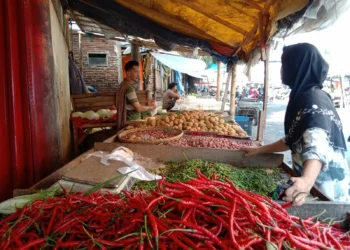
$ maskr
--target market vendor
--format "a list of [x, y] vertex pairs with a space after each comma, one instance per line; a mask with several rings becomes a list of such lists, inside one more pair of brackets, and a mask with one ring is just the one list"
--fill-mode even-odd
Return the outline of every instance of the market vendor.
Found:
[[141, 112], [153, 111], [157, 108], [155, 100], [149, 101], [148, 106], [144, 106], [139, 103], [136, 93], [136, 90], [138, 86], [140, 75], [139, 63], [136, 61], [130, 61], [125, 64], [126, 79], [125, 77], [124, 81], [120, 84], [119, 93], [118, 91], [117, 110], [118, 113], [117, 118], [117, 129], [119, 130], [123, 128], [126, 124], [126, 120], [137, 120], [141, 119]]
[[250, 148], [242, 148], [247, 152], [244, 157], [249, 157], [269, 153], [287, 151], [289, 148], [292, 152], [293, 167], [300, 177], [292, 178], [293, 185], [285, 191], [285, 195], [283, 199], [296, 205], [302, 205], [305, 201], [306, 196], [314, 185], [319, 188], [322, 192], [334, 201], [350, 201], [349, 192], [349, 185], [350, 181], [349, 168], [345, 157], [346, 145], [340, 119], [329, 95], [322, 90], [323, 84], [327, 76], [329, 66], [320, 53], [313, 45], [305, 43], [284, 47], [282, 61], [281, 75], [283, 83], [291, 88], [290, 100], [287, 107], [284, 124], [285, 134], [284, 138], [272, 144], [260, 147]]
[[176, 87], [176, 83], [170, 83], [167, 91], [164, 93], [163, 98], [163, 109], [165, 109], [168, 111], [172, 109], [175, 105], [176, 101], [180, 99], [181, 97], [180, 93], [179, 95]]

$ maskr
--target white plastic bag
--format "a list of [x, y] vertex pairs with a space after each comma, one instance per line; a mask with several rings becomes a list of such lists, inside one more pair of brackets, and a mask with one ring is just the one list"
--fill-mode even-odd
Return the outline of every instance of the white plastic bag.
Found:
[[111, 152], [111, 154], [106, 155], [102, 155], [101, 160], [100, 162], [105, 165], [109, 165], [108, 160], [112, 159], [113, 160], [121, 161], [127, 164], [129, 166], [127, 167], [123, 167], [118, 169], [118, 171], [122, 174], [130, 173], [128, 175], [139, 180], [148, 181], [157, 180], [161, 179], [161, 176], [154, 174], [150, 173], [141, 166], [134, 162], [133, 161], [133, 152], [130, 150], [124, 147], [120, 147]]

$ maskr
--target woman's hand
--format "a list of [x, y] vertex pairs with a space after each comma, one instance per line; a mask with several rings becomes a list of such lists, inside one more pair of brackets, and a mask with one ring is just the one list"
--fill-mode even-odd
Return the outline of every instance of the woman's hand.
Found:
[[298, 206], [300, 206], [304, 204], [307, 196], [312, 188], [314, 184], [314, 182], [305, 177], [293, 177], [292, 176], [291, 181], [293, 181], [293, 185], [285, 191], [285, 195], [282, 200], [289, 202], [293, 202], [293, 205]]
[[260, 154], [260, 147], [243, 147], [239, 150], [245, 151], [247, 153], [243, 155], [243, 158], [247, 158], [256, 156]]

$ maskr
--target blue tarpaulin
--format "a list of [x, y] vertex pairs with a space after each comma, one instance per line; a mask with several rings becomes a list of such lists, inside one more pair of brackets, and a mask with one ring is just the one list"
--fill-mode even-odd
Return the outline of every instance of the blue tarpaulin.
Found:
[[175, 71], [175, 80], [177, 87], [178, 90], [181, 95], [184, 94], [185, 90], [184, 92], [184, 88], [182, 82], [182, 77], [181, 73], [180, 73], [177, 71]]

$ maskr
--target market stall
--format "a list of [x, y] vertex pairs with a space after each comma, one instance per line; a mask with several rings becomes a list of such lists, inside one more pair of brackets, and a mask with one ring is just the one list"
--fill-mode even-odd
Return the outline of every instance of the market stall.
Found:
[[[256, 194], [258, 187], [245, 186], [236, 179], [231, 187], [229, 178], [238, 178], [230, 176], [224, 178], [223, 172], [210, 172], [205, 170], [215, 166], [211, 166], [209, 161], [221, 162], [220, 167], [229, 166], [238, 168], [258, 170], [255, 174], [262, 174], [262, 171], [269, 171], [271, 184], [275, 179], [272, 170], [277, 171], [287, 170], [283, 164], [283, 155], [262, 155], [252, 159], [242, 159], [242, 152], [226, 150], [189, 148], [134, 144], [97, 143], [94, 149], [81, 156], [30, 188], [26, 193], [44, 190], [62, 181], [63, 176], [71, 175], [96, 153], [109, 154], [121, 146], [126, 147], [133, 152], [133, 158], [150, 172], [159, 167], [147, 163], [184, 162], [184, 167], [189, 167], [197, 162], [202, 167], [202, 161], [208, 161], [207, 166], [195, 171], [193, 178], [185, 179], [180, 182], [173, 179], [180, 175], [166, 175], [165, 180], [159, 179], [154, 187], [147, 187], [139, 181], [134, 185], [118, 185], [125, 190], [120, 194], [113, 194], [107, 191], [111, 182], [105, 182], [104, 191], [98, 191], [102, 186], [92, 186], [83, 193], [67, 193], [51, 195], [46, 191], [41, 198], [33, 198], [33, 203], [26, 208], [19, 210], [0, 221], [0, 231], [12, 237], [0, 240], [0, 246], [4, 249], [9, 246], [42, 247], [59, 247], [69, 249], [87, 246], [94, 246], [102, 248], [115, 247], [142, 246], [146, 249], [155, 248], [166, 249], [165, 245], [185, 249], [191, 245], [204, 249], [210, 245], [215, 249], [239, 249], [245, 246], [251, 246], [255, 248], [270, 249], [266, 244], [278, 247], [298, 249], [302, 246], [306, 249], [331, 248], [346, 248], [350, 239], [342, 228], [348, 226], [347, 221], [340, 223], [332, 223], [329, 218], [337, 220], [346, 218], [346, 211], [350, 208], [350, 204], [327, 202], [308, 202], [302, 207], [291, 207], [287, 204], [281, 205], [266, 197], [266, 189], [261, 195]], [[109, 157], [109, 163], [119, 169], [127, 165], [125, 160], [116, 161]], [[26, 227], [26, 231], [14, 237], [23, 227]], [[190, 175], [191, 171], [182, 170]], [[18, 220], [18, 225], [12, 223]], [[102, 157], [95, 164], [102, 161]]]

